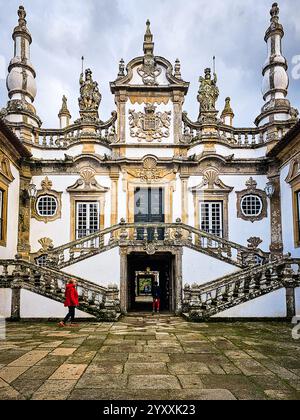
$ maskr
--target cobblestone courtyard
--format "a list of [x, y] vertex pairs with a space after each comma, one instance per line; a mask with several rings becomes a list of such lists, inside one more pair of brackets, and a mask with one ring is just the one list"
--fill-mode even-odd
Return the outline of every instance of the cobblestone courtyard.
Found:
[[153, 399], [177, 400], [188, 399], [196, 400], [215, 399], [300, 399], [300, 342], [292, 339], [292, 325], [285, 323], [217, 323], [199, 324], [187, 323], [183, 319], [168, 316], [142, 317], [124, 317], [118, 324], [97, 324], [85, 323], [73, 328], [59, 329], [56, 324], [11, 323], [7, 327], [7, 341], [0, 341], [0, 399], [93, 399], [130, 400]]

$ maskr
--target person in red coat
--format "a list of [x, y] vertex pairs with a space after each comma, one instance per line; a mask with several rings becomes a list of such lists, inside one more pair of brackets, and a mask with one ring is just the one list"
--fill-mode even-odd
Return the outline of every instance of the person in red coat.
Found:
[[78, 293], [76, 287], [76, 280], [72, 279], [73, 280], [70, 280], [66, 287], [65, 296], [65, 302], [64, 306], [69, 308], [69, 311], [67, 315], [64, 320], [64, 321], [60, 322], [60, 326], [64, 327], [69, 320], [71, 320], [71, 324], [73, 324], [75, 320], [75, 308], [80, 305], [79, 304]]

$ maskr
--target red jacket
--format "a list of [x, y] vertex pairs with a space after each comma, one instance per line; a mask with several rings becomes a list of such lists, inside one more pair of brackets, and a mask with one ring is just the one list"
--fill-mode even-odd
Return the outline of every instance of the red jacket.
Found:
[[66, 297], [65, 303], [65, 307], [75, 307], [79, 305], [78, 294], [76, 287], [74, 284], [68, 284], [66, 287], [65, 297]]

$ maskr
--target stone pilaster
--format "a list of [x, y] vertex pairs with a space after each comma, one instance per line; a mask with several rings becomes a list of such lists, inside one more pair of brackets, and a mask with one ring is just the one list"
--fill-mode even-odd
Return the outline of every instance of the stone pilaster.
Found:
[[273, 183], [274, 187], [274, 193], [270, 200], [270, 204], [271, 236], [271, 241], [270, 250], [273, 254], [280, 255], [282, 254], [283, 250], [282, 225], [281, 207], [280, 192], [280, 175], [273, 175], [269, 177], [269, 181]]
[[128, 278], [127, 280], [128, 274], [128, 260], [127, 247], [120, 247], [120, 309], [122, 314], [126, 314], [127, 313], [128, 305]]
[[30, 184], [31, 179], [26, 176], [21, 175], [20, 180], [19, 205], [19, 212], [18, 235], [18, 244], [17, 249], [19, 256], [25, 259], [29, 259], [30, 249], [31, 251], [30, 242], [30, 229], [31, 211], [30, 206], [31, 208], [30, 198], [27, 193], [28, 188]]
[[174, 142], [175, 144], [179, 144], [181, 142], [182, 138], [182, 108], [184, 100], [184, 95], [183, 93], [179, 91], [175, 91], [173, 97], [174, 120]]
[[293, 287], [286, 287], [286, 302], [287, 314], [287, 318], [293, 318], [295, 315], [296, 317], [296, 305], [295, 288]]
[[118, 224], [118, 192], [119, 178], [119, 174], [118, 172], [116, 173], [112, 173], [110, 174], [111, 182], [111, 226]]
[[182, 283], [183, 280], [182, 275], [182, 265], [183, 249], [181, 248], [176, 252], [175, 261], [175, 280], [174, 284], [175, 290], [174, 289], [175, 297], [175, 314], [179, 316], [182, 312], [182, 302], [183, 298], [182, 293], [182, 288], [183, 290]]
[[189, 218], [188, 199], [188, 183], [189, 177], [186, 175], [181, 175], [181, 202], [182, 212], [181, 217], [182, 221], [184, 224], [188, 224], [189, 222]]
[[126, 92], [120, 92], [117, 96], [118, 118], [118, 142], [123, 143], [127, 142], [126, 141], [126, 103], [128, 98], [126, 94]]

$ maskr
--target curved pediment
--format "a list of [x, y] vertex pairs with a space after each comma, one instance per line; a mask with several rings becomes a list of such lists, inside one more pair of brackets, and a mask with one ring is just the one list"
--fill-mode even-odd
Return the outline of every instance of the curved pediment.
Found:
[[135, 58], [129, 62], [126, 68], [127, 75], [118, 77], [116, 81], [111, 83], [111, 86], [113, 91], [118, 87], [128, 87], [132, 86], [139, 87], [144, 87], [152, 89], [156, 87], [165, 87], [174, 86], [182, 87], [186, 89], [189, 87], [189, 83], [185, 82], [180, 78], [176, 77], [172, 64], [166, 59], [160, 56], [156, 56], [149, 58], [141, 56]]

